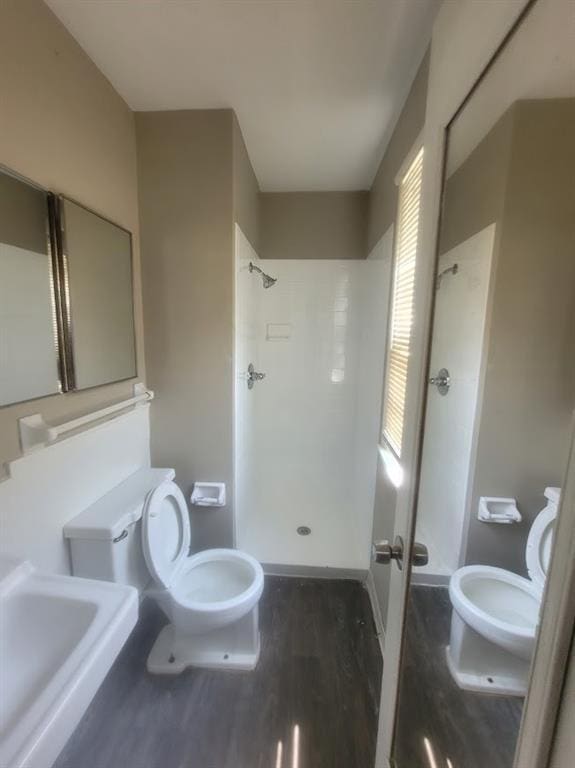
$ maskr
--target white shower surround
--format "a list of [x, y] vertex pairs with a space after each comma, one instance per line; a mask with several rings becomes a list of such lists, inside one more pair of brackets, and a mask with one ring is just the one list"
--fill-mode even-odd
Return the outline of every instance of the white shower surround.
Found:
[[[364, 570], [369, 567], [380, 411], [389, 269], [388, 261], [302, 260], [260, 260], [238, 227], [236, 231], [236, 541], [238, 546], [268, 565]], [[266, 291], [259, 276], [248, 272], [250, 259], [279, 281]], [[245, 372], [250, 362], [267, 377], [248, 391]], [[299, 526], [311, 527], [311, 536], [301, 536], [296, 532]], [[290, 338], [268, 339], [276, 330]], [[276, 324], [282, 328], [268, 329], [269, 324]]]
[[415, 571], [412, 578], [415, 583], [447, 583], [451, 575], [464, 561], [463, 543], [466, 522], [471, 514], [477, 514], [477, 510], [470, 509], [469, 479], [472, 475], [478, 411], [485, 370], [485, 342], [492, 257], [495, 240], [495, 224], [492, 224], [456, 246], [439, 258], [438, 273], [457, 262], [459, 268], [456, 275], [447, 274], [442, 278], [436, 301], [430, 369], [432, 375], [445, 366], [450, 372], [451, 386], [447, 396], [441, 396], [433, 387], [429, 389], [426, 413], [416, 529], [416, 538], [428, 546], [429, 564]]

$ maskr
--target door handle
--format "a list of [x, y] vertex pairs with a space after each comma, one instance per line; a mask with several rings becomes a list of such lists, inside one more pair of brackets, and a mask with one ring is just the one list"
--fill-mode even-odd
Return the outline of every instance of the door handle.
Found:
[[402, 570], [403, 557], [404, 549], [402, 536], [396, 536], [393, 545], [388, 540], [384, 540], [374, 543], [373, 548], [373, 558], [376, 563], [381, 564], [389, 564], [392, 560], [396, 561], [399, 569]]
[[414, 542], [412, 550], [412, 565], [415, 567], [421, 567], [427, 565], [429, 561], [429, 557], [428, 548], [422, 543], [418, 542]]
[[[387, 539], [373, 544], [373, 558], [376, 563], [381, 564], [389, 564], [393, 559], [400, 570], [402, 569], [404, 554], [404, 543], [401, 536], [396, 536], [393, 545]], [[412, 550], [411, 561], [413, 566], [418, 567], [425, 566], [428, 562], [428, 548], [423, 544], [415, 541]]]

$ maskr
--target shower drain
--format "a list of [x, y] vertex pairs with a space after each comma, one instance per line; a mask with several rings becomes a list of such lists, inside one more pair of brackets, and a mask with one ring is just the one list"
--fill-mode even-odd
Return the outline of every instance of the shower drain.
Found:
[[299, 526], [297, 529], [297, 533], [302, 536], [306, 536], [311, 534], [311, 528], [307, 526]]

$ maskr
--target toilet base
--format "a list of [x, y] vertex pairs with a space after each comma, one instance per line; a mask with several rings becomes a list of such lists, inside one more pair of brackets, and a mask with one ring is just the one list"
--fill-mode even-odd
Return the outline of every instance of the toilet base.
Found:
[[147, 660], [147, 670], [153, 674], [179, 674], [189, 667], [193, 667], [222, 670], [251, 671], [257, 666], [260, 653], [260, 639], [258, 627], [258, 610], [257, 605], [253, 610], [240, 620], [216, 630], [200, 634], [188, 634], [181, 632], [171, 623], [163, 628], [157, 638]]
[[454, 608], [452, 616], [450, 644], [446, 648], [446, 659], [449, 670], [457, 685], [464, 690], [501, 695], [524, 697], [527, 692], [530, 663], [490, 642], [464, 622]]

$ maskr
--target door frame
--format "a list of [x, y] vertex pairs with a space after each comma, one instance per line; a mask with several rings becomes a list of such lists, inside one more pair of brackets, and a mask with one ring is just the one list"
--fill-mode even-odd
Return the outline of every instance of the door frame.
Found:
[[[424, 135], [425, 158], [423, 175], [419, 266], [415, 289], [415, 306], [422, 307], [415, 317], [407, 399], [408, 418], [405, 425], [405, 481], [398, 493], [396, 508], [396, 532], [403, 536], [408, 549], [413, 545], [425, 413], [426, 383], [433, 326], [434, 280], [449, 126], [463, 108], [525, 18], [536, 4], [567, 8], [570, 0], [501, 0], [486, 7], [480, 0], [459, 0], [458, 4], [444, 1], [433, 28]], [[548, 764], [553, 733], [561, 701], [561, 693], [575, 622], [575, 448], [572, 448], [567, 469], [552, 563], [547, 582], [540, 630], [533, 660], [530, 690], [525, 706], [514, 763], [515, 768], [543, 768]], [[411, 567], [400, 572], [393, 566], [386, 626], [386, 649], [377, 738], [376, 768], [390, 768], [397, 711], [399, 677]]]

